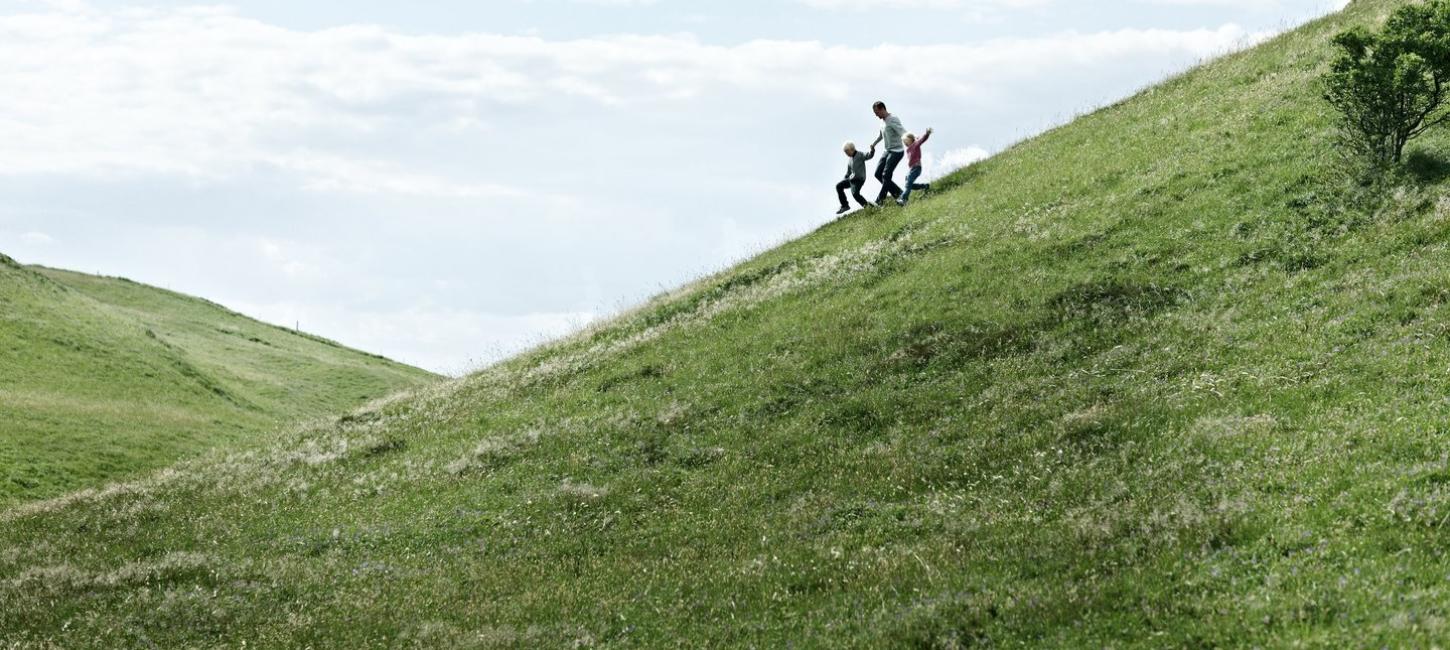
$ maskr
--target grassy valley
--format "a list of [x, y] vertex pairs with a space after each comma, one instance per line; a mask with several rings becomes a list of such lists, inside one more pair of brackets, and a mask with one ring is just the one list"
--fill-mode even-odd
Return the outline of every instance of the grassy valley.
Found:
[[263, 324], [205, 301], [124, 280], [21, 265], [0, 256], [0, 505], [49, 497], [158, 469], [204, 449], [255, 443], [259, 437], [287, 423], [349, 409], [396, 391], [435, 380], [429, 373], [343, 347], [329, 341]]
[[[1450, 198], [1443, 135], [1417, 143], [1411, 172], [1385, 186], [1360, 186], [1342, 172], [1319, 82], [1339, 30], [1381, 22], [1399, 0], [1356, 0], [1343, 12], [1204, 66], [958, 172], [910, 209], [854, 215], [583, 333], [456, 381], [426, 385], [380, 403], [290, 429], [248, 449], [217, 450], [106, 489], [15, 505], [0, 513], [0, 647], [516, 647], [1429, 647], [1450, 635], [1449, 457], [1445, 428], [1450, 380]], [[201, 384], [168, 357], [192, 336], [108, 310], [137, 323], [124, 342], [148, 359], [158, 387], [231, 412], [282, 401], [283, 393], [240, 372]], [[10, 268], [27, 286], [6, 300], [53, 294], [58, 305], [102, 302], [47, 275]], [[274, 346], [316, 344], [265, 330]], [[33, 326], [37, 342], [59, 336]], [[186, 423], [187, 408], [163, 414]]]

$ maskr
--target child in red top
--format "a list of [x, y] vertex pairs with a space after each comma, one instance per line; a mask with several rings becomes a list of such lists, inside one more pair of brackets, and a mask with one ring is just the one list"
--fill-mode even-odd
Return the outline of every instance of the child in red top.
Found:
[[903, 194], [897, 202], [902, 206], [906, 205], [912, 191], [929, 191], [930, 184], [916, 184], [922, 173], [922, 147], [933, 133], [933, 129], [928, 128], [922, 137], [918, 140], [914, 134], [908, 134], [903, 138], [908, 158], [909, 170]]

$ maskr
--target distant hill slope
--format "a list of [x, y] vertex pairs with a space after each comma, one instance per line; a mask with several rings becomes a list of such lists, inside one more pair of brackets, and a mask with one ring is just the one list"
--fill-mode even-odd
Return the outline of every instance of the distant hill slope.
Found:
[[1317, 85], [1337, 30], [1379, 22], [1399, 1], [1355, 0], [1345, 12], [1205, 66], [952, 175], [937, 194], [907, 209], [852, 216], [588, 332], [471, 376], [287, 434], [264, 449], [191, 460], [143, 480], [0, 512], [0, 635], [20, 647], [303, 647], [324, 648], [630, 647], [884, 648], [1047, 647], [1432, 647], [1450, 636], [1450, 244], [1450, 199], [1444, 135], [1420, 144], [1415, 177], [1383, 194], [1366, 193], [1335, 173], [1334, 134]]
[[244, 441], [281, 424], [351, 408], [396, 391], [435, 380], [429, 373], [326, 341], [257, 322], [209, 302], [124, 280], [21, 265], [0, 255], [0, 504], [55, 495], [165, 466], [197, 451]]

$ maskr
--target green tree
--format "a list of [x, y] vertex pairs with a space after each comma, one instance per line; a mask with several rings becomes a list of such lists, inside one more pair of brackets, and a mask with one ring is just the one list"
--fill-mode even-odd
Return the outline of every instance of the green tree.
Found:
[[1400, 163], [1408, 142], [1450, 118], [1445, 102], [1450, 80], [1450, 0], [1431, 0], [1425, 3], [1406, 6], [1396, 10], [1379, 33], [1360, 27], [1339, 34], [1334, 41], [1339, 52], [1326, 79], [1326, 98], [1342, 115], [1341, 126], [1348, 142], [1357, 152], [1380, 164]]

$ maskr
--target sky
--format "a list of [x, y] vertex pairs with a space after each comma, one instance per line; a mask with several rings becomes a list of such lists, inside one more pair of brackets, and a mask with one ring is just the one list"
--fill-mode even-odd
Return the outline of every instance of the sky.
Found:
[[1347, 0], [556, 0], [389, 1], [377, 0], [241, 0], [223, 5], [176, 0], [0, 0], [0, 252], [29, 263], [123, 277], [207, 298], [256, 318], [305, 330], [435, 371], [458, 375], [565, 333], [819, 226], [835, 216], [834, 184], [844, 173], [843, 141], [871, 142], [881, 126], [869, 106], [883, 99], [912, 132], [935, 128], [923, 162], [931, 179], [1190, 67], [1342, 7]]

